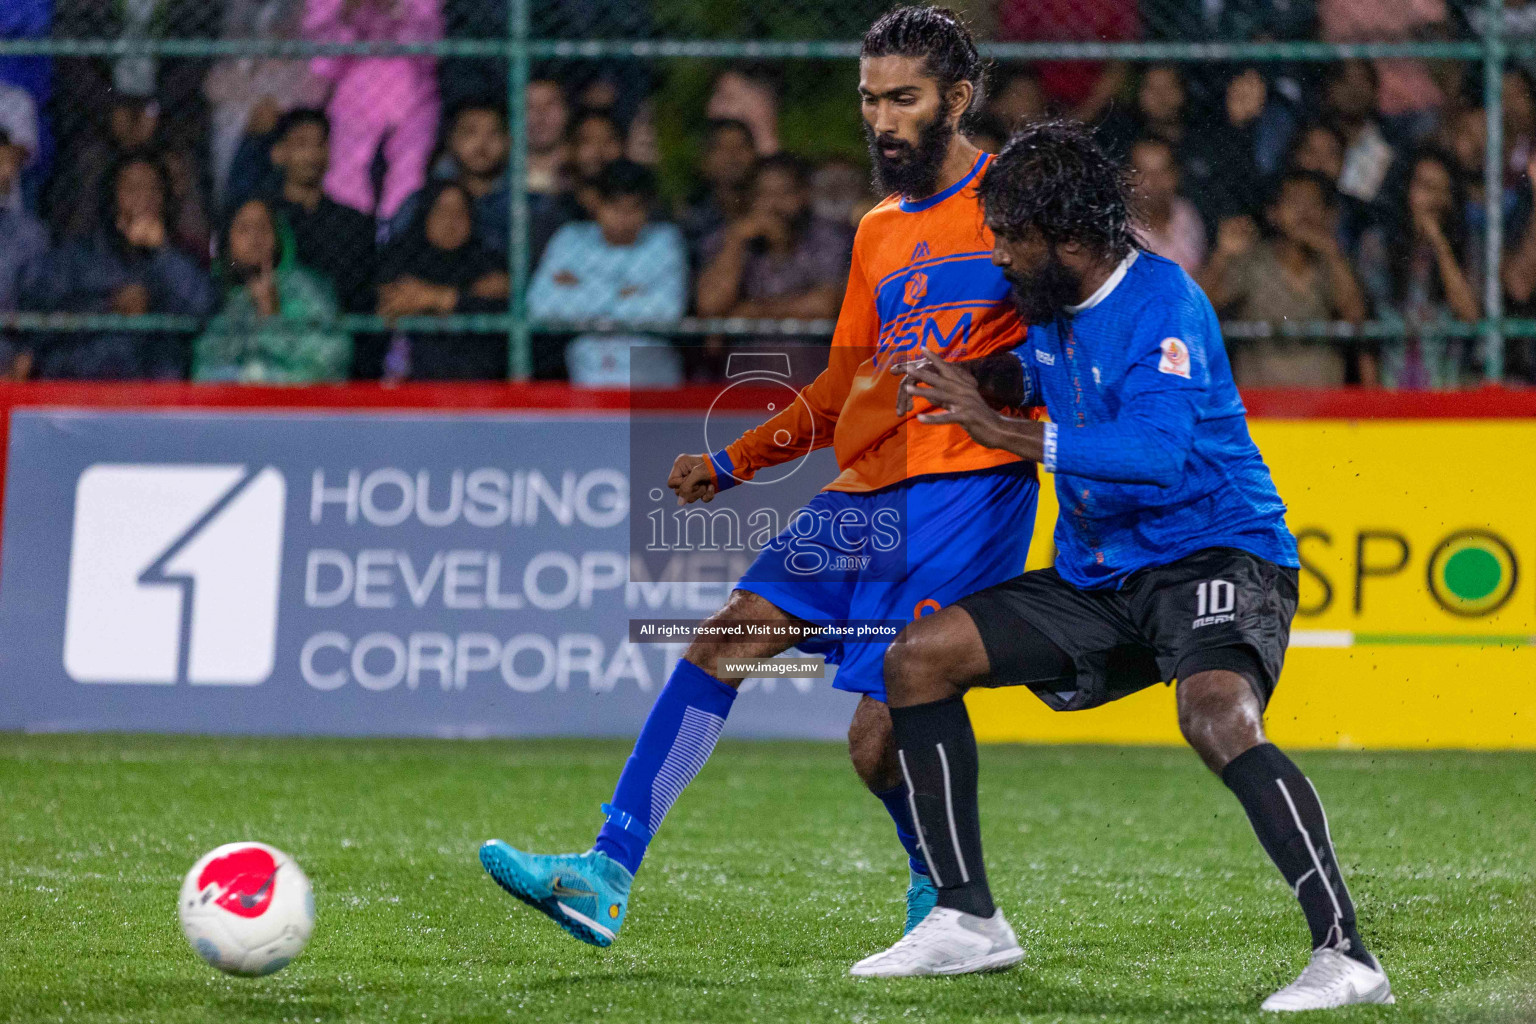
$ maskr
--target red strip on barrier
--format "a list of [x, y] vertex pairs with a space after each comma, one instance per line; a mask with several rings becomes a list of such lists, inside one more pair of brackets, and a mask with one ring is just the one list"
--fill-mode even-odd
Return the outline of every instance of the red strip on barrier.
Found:
[[[290, 387], [144, 382], [48, 382], [0, 382], [0, 500], [3, 495], [11, 409], [29, 407], [180, 410], [213, 409], [253, 411], [311, 410], [339, 412], [386, 411], [451, 414], [457, 412], [514, 412], [616, 415], [719, 408], [742, 411], [762, 410], [764, 401], [779, 398], [777, 390], [741, 387], [691, 386], [676, 390], [647, 392], [583, 389], [557, 383], [413, 383], [390, 385], [363, 383]], [[1349, 389], [1333, 390], [1282, 389], [1245, 391], [1244, 400], [1252, 417], [1292, 419], [1536, 418], [1536, 389], [1487, 388], [1454, 392], [1397, 392]]]

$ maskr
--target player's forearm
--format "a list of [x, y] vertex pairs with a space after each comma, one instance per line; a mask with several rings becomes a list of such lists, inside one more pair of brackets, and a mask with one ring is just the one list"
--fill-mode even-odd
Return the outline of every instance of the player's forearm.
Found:
[[1110, 483], [1152, 485], [1171, 488], [1182, 476], [1189, 440], [1138, 417], [1084, 427], [1067, 427], [1052, 423], [1043, 425], [1043, 456], [1040, 462], [1049, 471]]

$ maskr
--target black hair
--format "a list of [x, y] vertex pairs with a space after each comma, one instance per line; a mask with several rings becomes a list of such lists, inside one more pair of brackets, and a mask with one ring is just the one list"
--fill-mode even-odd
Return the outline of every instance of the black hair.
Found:
[[0, 126], [0, 147], [10, 146], [12, 142], [10, 133], [4, 128]]
[[1130, 197], [1130, 184], [1125, 169], [1098, 145], [1089, 126], [1074, 120], [1060, 119], [1036, 122], [1015, 133], [995, 159], [977, 189], [989, 224], [1013, 236], [1037, 229], [1048, 244], [1078, 243], [1101, 259], [1122, 259], [1137, 246]]
[[[1451, 201], [1441, 225], [1447, 241], [1459, 260], [1464, 254], [1468, 236], [1465, 213], [1465, 186], [1455, 159], [1442, 148], [1426, 145], [1416, 150], [1404, 164], [1406, 171], [1392, 189], [1393, 215], [1389, 221], [1386, 236], [1387, 261], [1392, 299], [1398, 303], [1406, 302], [1415, 241], [1415, 227], [1408, 205], [1408, 197], [1414, 171], [1420, 163], [1431, 162], [1439, 164], [1449, 177]], [[1444, 301], [1444, 283], [1436, 265], [1432, 277], [1431, 298], [1436, 301]]]
[[1283, 171], [1275, 181], [1266, 205], [1273, 206], [1279, 202], [1287, 185], [1295, 183], [1310, 183], [1318, 188], [1326, 207], [1332, 209], [1337, 206], [1338, 193], [1336, 184], [1325, 175], [1319, 172], [1293, 167]]
[[161, 193], [163, 219], [168, 229], [175, 224], [177, 217], [170, 173], [161, 155], [153, 149], [144, 148], [129, 151], [120, 155], [112, 162], [103, 178], [104, 188], [100, 200], [100, 225], [115, 237], [120, 237], [117, 227], [117, 193], [119, 180], [126, 169], [132, 165], [143, 164], [149, 166], [157, 176]]
[[782, 152], [759, 158], [756, 162], [752, 174], [752, 179], [754, 183], [764, 174], [771, 171], [780, 171], [792, 177], [800, 189], [807, 189], [810, 184], [810, 169], [804, 160], [790, 153]]
[[656, 196], [656, 179], [653, 171], [637, 162], [621, 158], [610, 163], [599, 172], [593, 184], [600, 198], [604, 200], [611, 200], [626, 196], [636, 196], [648, 205]]
[[307, 125], [316, 125], [320, 127], [326, 139], [329, 140], [331, 133], [331, 122], [325, 111], [315, 108], [294, 108], [282, 114], [275, 126], [271, 137], [274, 143], [281, 143], [297, 128]]
[[481, 96], [460, 100], [448, 108], [443, 122], [451, 133], [461, 117], [470, 112], [483, 112], [490, 113], [504, 129], [509, 130], [506, 101], [486, 96]]
[[622, 123], [610, 111], [589, 107], [585, 107], [575, 112], [569, 119], [567, 133], [568, 139], [572, 142], [576, 141], [580, 127], [586, 122], [596, 120], [607, 122], [612, 128], [617, 138], [622, 142], [626, 136]]
[[969, 30], [959, 15], [948, 8], [933, 6], [908, 6], [893, 9], [877, 20], [864, 35], [860, 53], [861, 58], [896, 56], [923, 58], [925, 73], [937, 80], [942, 95], [962, 80], [973, 85], [974, 94], [968, 111], [978, 109], [983, 99], [985, 66]]
[[710, 118], [705, 125], [705, 134], [708, 144], [713, 145], [717, 135], [723, 132], [738, 132], [746, 138], [749, 144], [756, 145], [751, 127], [739, 119], [729, 118]]

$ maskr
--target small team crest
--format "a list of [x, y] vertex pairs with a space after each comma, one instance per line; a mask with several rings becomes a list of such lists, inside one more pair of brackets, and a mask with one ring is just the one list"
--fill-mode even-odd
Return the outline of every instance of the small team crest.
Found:
[[904, 302], [910, 306], [915, 306], [927, 293], [927, 285], [928, 279], [926, 274], [919, 272], [908, 278], [904, 292]]
[[930, 258], [931, 252], [929, 244], [925, 241], [921, 241], [915, 248], [909, 261], [911, 263], [916, 263]]
[[1191, 377], [1189, 352], [1187, 346], [1181, 339], [1174, 337], [1167, 337], [1160, 344], [1161, 356], [1158, 366], [1159, 372], [1176, 375], [1187, 379]]

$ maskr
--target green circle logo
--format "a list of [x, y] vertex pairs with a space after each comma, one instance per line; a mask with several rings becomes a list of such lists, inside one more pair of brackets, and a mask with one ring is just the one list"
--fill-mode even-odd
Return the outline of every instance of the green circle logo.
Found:
[[1512, 595], [1517, 581], [1517, 563], [1511, 547], [1496, 534], [1481, 530], [1464, 530], [1447, 537], [1435, 550], [1428, 563], [1428, 585], [1436, 601], [1447, 611], [1457, 615], [1475, 617], [1489, 615], [1504, 605]]

